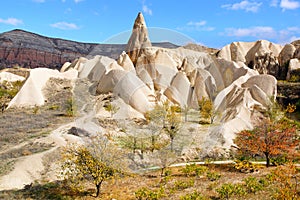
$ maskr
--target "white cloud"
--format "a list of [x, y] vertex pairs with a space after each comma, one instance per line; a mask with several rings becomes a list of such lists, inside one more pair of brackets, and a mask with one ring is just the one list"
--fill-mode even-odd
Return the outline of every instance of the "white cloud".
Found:
[[75, 24], [73, 23], [62, 22], [59, 22], [52, 24], [49, 26], [63, 30], [76, 30], [80, 28]]
[[272, 38], [276, 37], [276, 32], [272, 27], [266, 26], [255, 26], [257, 27], [243, 28], [227, 28], [225, 31], [227, 36], [242, 37], [250, 37], [248, 36], [259, 38]]
[[185, 26], [181, 27], [178, 27], [177, 30], [184, 31], [211, 31], [215, 30], [215, 27], [207, 26], [205, 25], [207, 25], [207, 21], [203, 20], [201, 21], [196, 21], [198, 22], [192, 21], [188, 22]]
[[78, 3], [83, 1], [85, 0], [74, 0], [75, 3]]
[[277, 7], [279, 2], [279, 0], [271, 0], [270, 6], [273, 7]]
[[147, 15], [152, 15], [152, 11], [147, 5], [143, 5], [142, 9], [144, 13], [149, 14]]
[[197, 27], [206, 25], [207, 22], [205, 20], [201, 20], [203, 21], [195, 22], [191, 21], [186, 24], [189, 26], [197, 26]]
[[259, 8], [262, 4], [260, 1], [260, 3], [256, 2], [252, 2], [245, 0], [243, 1], [242, 1], [238, 3], [232, 4], [228, 4], [222, 5], [222, 8], [225, 8], [229, 10], [245, 10], [247, 12], [257, 12]]
[[289, 39], [288, 43], [290, 43], [297, 40], [300, 40], [300, 36], [293, 36], [290, 38]]
[[0, 23], [11, 25], [16, 26], [24, 23], [23, 22], [23, 21], [19, 19], [14, 18], [2, 19], [0, 17]]
[[258, 39], [262, 39], [271, 40], [277, 43], [282, 44], [290, 43], [298, 38], [300, 38], [300, 27], [287, 27], [283, 29], [279, 30], [275, 30], [273, 27], [265, 26], [255, 26], [257, 27], [241, 28], [229, 28], [225, 29], [225, 34], [226, 36], [237, 37], [253, 37]]
[[288, 27], [284, 29], [279, 31], [278, 33], [279, 37], [277, 38], [279, 38], [279, 42], [282, 44], [287, 43], [289, 43], [295, 40], [300, 37], [300, 27]]
[[280, 5], [280, 7], [284, 10], [289, 9], [291, 10], [296, 9], [300, 7], [300, 3], [298, 1], [288, 0], [281, 0]]

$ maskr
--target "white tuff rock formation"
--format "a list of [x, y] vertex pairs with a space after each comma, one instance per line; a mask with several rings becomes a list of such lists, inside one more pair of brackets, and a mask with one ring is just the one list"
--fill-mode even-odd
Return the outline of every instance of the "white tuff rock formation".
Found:
[[128, 42], [125, 50], [131, 59], [134, 64], [136, 63], [138, 56], [139, 58], [140, 53], [143, 48], [151, 47], [152, 45], [149, 38], [148, 32], [144, 18], [142, 13], [140, 12], [135, 20], [131, 36]]

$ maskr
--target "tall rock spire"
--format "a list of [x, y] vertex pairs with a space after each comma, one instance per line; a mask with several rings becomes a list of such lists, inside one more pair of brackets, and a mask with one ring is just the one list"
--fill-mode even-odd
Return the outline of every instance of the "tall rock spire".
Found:
[[135, 20], [131, 36], [128, 42], [125, 50], [134, 64], [136, 64], [137, 59], [140, 54], [142, 49], [147, 47], [151, 47], [152, 46], [151, 42], [149, 38], [148, 32], [144, 18], [141, 12], [139, 12], [137, 17]]

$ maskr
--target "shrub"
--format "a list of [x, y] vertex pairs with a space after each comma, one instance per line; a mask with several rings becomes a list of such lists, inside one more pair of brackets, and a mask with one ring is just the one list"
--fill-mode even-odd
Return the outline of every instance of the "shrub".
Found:
[[263, 184], [264, 182], [259, 180], [255, 177], [251, 177], [251, 176], [249, 177], [244, 179], [245, 184], [246, 188], [249, 193], [255, 193], [262, 190], [264, 188], [264, 184]]
[[271, 163], [276, 166], [281, 165], [283, 165], [289, 162], [288, 156], [285, 154], [281, 155], [280, 155], [276, 157], [272, 158], [271, 159]]
[[194, 186], [194, 180], [191, 180], [187, 182], [183, 181], [175, 181], [174, 185], [173, 190], [183, 190], [191, 187]]
[[280, 166], [275, 169], [271, 174], [272, 179], [271, 179], [275, 185], [274, 186], [273, 194], [272, 194], [275, 199], [300, 199], [300, 195], [298, 187], [298, 184], [299, 172], [296, 167], [292, 164], [289, 164], [285, 166]]
[[207, 171], [208, 171], [208, 168], [205, 166], [197, 166], [194, 162], [193, 164], [189, 164], [185, 166], [186, 167], [180, 170], [186, 175], [184, 176], [188, 176], [187, 177], [194, 175], [199, 176], [203, 174]]
[[195, 172], [196, 176], [198, 176], [202, 175], [209, 170], [208, 169], [206, 166], [199, 166], [195, 168]]
[[207, 172], [207, 175], [206, 175], [208, 179], [208, 180], [213, 181], [215, 181], [221, 178], [221, 175], [216, 172]]
[[66, 116], [71, 117], [75, 116], [76, 114], [76, 109], [75, 102], [73, 98], [71, 98], [67, 100], [66, 103]]
[[246, 192], [242, 185], [238, 184], [224, 183], [220, 188], [216, 189], [216, 191], [219, 195], [221, 199], [228, 199], [233, 196], [236, 195], [241, 196], [246, 194]]
[[164, 188], [162, 186], [161, 188], [157, 190], [152, 190], [144, 187], [142, 188], [141, 188], [135, 192], [135, 198], [138, 200], [157, 200], [165, 196]]
[[247, 173], [251, 173], [257, 171], [258, 169], [253, 163], [248, 160], [236, 160], [235, 163], [234, 168], [240, 171], [240, 172]]
[[200, 192], [196, 191], [194, 191], [194, 192], [190, 194], [186, 194], [186, 195], [180, 197], [180, 200], [205, 200], [205, 198]]

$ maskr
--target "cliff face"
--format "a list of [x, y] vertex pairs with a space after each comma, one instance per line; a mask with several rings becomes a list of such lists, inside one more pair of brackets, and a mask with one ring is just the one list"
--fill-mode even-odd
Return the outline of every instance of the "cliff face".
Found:
[[[82, 57], [98, 55], [104, 55], [116, 59], [125, 48], [125, 44], [105, 44], [87, 43], [83, 43], [72, 41], [55, 38], [44, 37], [44, 36], [21, 30], [14, 30], [0, 34], [0, 69], [11, 67], [16, 65], [27, 68], [48, 67], [46, 68], [58, 69], [67, 61], [71, 62], [78, 57]], [[168, 43], [157, 43], [155, 46], [174, 48], [178, 46]]]

